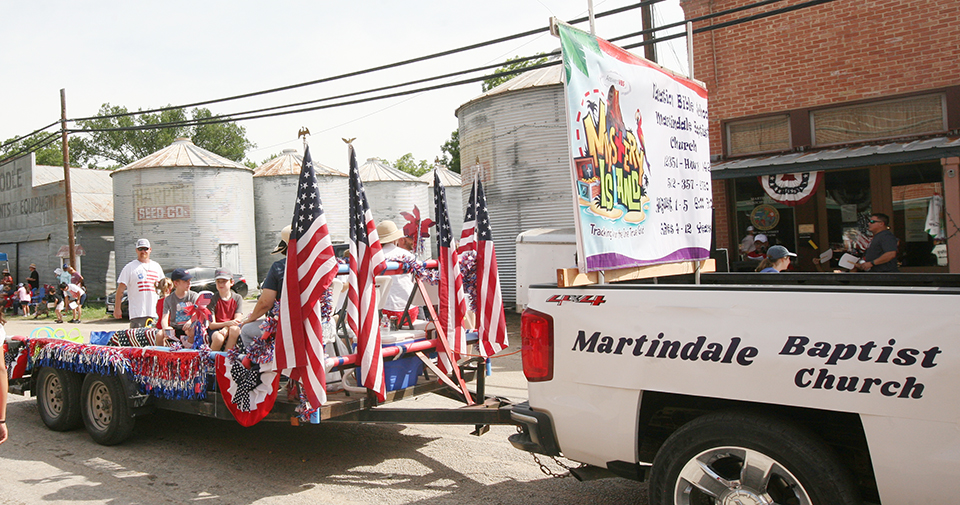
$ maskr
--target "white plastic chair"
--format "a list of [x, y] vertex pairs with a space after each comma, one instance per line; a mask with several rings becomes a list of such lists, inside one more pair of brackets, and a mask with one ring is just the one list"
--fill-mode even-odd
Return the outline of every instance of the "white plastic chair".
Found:
[[385, 276], [376, 276], [375, 281], [377, 301], [376, 308], [379, 313], [382, 308], [393, 281], [391, 276], [383, 275]]

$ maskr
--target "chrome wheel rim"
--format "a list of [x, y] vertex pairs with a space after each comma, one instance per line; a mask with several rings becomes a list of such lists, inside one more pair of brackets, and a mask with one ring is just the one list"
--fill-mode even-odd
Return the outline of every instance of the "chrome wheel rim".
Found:
[[104, 383], [97, 381], [91, 388], [88, 399], [88, 403], [89, 421], [94, 428], [99, 431], [105, 431], [109, 426], [111, 422], [113, 414], [113, 410], [112, 399], [108, 388]]
[[733, 446], [713, 448], [699, 453], [684, 465], [676, 481], [674, 495], [676, 504], [689, 505], [709, 504], [724, 505], [811, 505], [810, 497], [797, 478], [778, 461], [756, 450]]
[[42, 405], [46, 414], [52, 418], [56, 418], [60, 416], [64, 408], [63, 391], [63, 386], [58, 375], [55, 373], [46, 374], [42, 387]]

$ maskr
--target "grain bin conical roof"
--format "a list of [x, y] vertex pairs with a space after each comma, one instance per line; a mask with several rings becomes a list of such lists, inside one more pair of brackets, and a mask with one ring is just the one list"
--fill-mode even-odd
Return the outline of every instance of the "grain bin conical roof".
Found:
[[[442, 167], [436, 167], [436, 171], [439, 176], [441, 184], [445, 187], [450, 187], [454, 186], [457, 187], [462, 186], [462, 180], [461, 175]], [[428, 182], [429, 187], [433, 187], [434, 181], [434, 170], [431, 170], [418, 178], [422, 181]]]
[[558, 85], [562, 85], [563, 81], [563, 65], [555, 65], [553, 66], [540, 68], [523, 73], [487, 91], [463, 104], [455, 110], [455, 114], [459, 117], [460, 111], [465, 107], [473, 103], [488, 97], [505, 94], [511, 92], [546, 86]]
[[[288, 175], [300, 175], [302, 168], [302, 164], [303, 156], [295, 149], [284, 149], [280, 156], [268, 161], [259, 167], [254, 172], [254, 177]], [[317, 176], [347, 176], [347, 175], [331, 167], [322, 164], [314, 160], [314, 169]]]
[[362, 182], [393, 181], [420, 181], [416, 177], [386, 164], [377, 158], [369, 158], [364, 164], [359, 167], [359, 174]]
[[114, 171], [114, 173], [127, 170], [164, 167], [164, 168], [183, 167], [233, 168], [251, 170], [250, 168], [197, 146], [188, 138], [178, 138], [169, 146]]

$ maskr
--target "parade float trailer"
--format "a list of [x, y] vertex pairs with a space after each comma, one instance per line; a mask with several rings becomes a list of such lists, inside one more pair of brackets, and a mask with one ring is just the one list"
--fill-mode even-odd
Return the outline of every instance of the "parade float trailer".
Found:
[[[161, 409], [238, 422], [246, 427], [262, 420], [307, 425], [330, 421], [367, 423], [440, 424], [475, 425], [474, 435], [484, 434], [491, 424], [510, 424], [508, 400], [485, 395], [486, 359], [477, 355], [461, 357], [454, 369], [446, 373], [437, 366], [436, 354], [446, 352], [433, 324], [423, 321], [382, 331], [385, 392], [382, 402], [366, 388], [355, 386], [354, 374], [360, 359], [356, 353], [337, 352], [353, 348], [342, 326], [329, 325], [343, 341], [341, 346], [327, 342], [328, 355], [324, 367], [329, 381], [326, 401], [317, 409], [308, 409], [294, 382], [281, 382], [280, 372], [264, 364], [251, 363], [245, 354], [136, 344], [146, 332], [161, 331], [137, 329], [82, 337], [38, 333], [25, 337], [8, 337], [5, 344], [11, 393], [36, 396], [40, 418], [49, 429], [62, 432], [84, 425], [94, 441], [104, 445], [120, 444], [131, 435], [136, 418]], [[461, 401], [463, 407], [435, 409], [380, 407], [430, 392]], [[425, 305], [435, 319], [430, 283], [419, 279], [408, 303]], [[404, 271], [402, 265], [388, 262], [388, 274], [415, 275]], [[467, 333], [467, 342], [476, 342], [476, 333]], [[426, 262], [427, 268], [436, 267], [436, 262]], [[91, 338], [104, 344], [90, 343]]]

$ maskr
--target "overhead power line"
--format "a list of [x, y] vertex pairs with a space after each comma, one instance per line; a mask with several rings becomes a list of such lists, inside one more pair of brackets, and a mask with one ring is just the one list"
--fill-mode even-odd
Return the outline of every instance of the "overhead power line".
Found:
[[[492, 77], [517, 74], [540, 68], [559, 65], [559, 60], [514, 70], [503, 71], [488, 75], [468, 78], [441, 84], [374, 96], [365, 98], [278, 112], [270, 111], [366, 94], [374, 92], [400, 88], [416, 84], [470, 73], [503, 65], [491, 65], [408, 82], [303, 102], [216, 116], [194, 120], [126, 127], [77, 129], [69, 130], [73, 132], [99, 132], [145, 130], [174, 127], [198, 126], [228, 122], [232, 122], [294, 114], [358, 104], [462, 85], [485, 80]], [[831, 2], [836, 0], [812, 0], [807, 2], [695, 29], [694, 34], [744, 23], [771, 16], [804, 8]], [[691, 19], [691, 21], [701, 21], [723, 16], [749, 9], [780, 2], [785, 0], [762, 0], [751, 4]], [[623, 46], [625, 50], [687, 36], [684, 32]], [[621, 36], [610, 40], [620, 40], [674, 27], [680, 24], [675, 24]], [[544, 55], [538, 55], [515, 59], [509, 61], [523, 61], [560, 54], [558, 50]]]
[[19, 141], [32, 136], [36, 134], [60, 123], [60, 120], [58, 120], [42, 128], [36, 130], [26, 135], [21, 136], [13, 139], [1, 145], [0, 146], [0, 150]]
[[[29, 154], [45, 147], [55, 141], [61, 136], [61, 132], [59, 130], [58, 132], [52, 133], [40, 140], [34, 143], [24, 147], [18, 151], [9, 155], [6, 157], [0, 160], [0, 166], [10, 161]], [[35, 133], [43, 130], [41, 129], [33, 133]]]
[[[558, 50], [550, 53], [512, 59], [504, 62], [391, 85], [307, 101], [184, 121], [124, 127], [76, 129], [67, 130], [76, 133], [122, 131], [138, 131], [178, 127], [199, 126], [287, 115], [358, 104], [462, 85], [485, 80], [495, 77], [517, 74], [541, 68], [559, 65], [561, 61], [553, 61], [514, 70], [504, 70], [488, 75], [478, 76], [440, 84], [364, 98], [278, 112], [273, 111], [400, 88], [496, 68], [511, 62], [526, 61], [560, 54]], [[489, 44], [481, 43], [400, 62], [323, 79], [266, 91], [181, 106], [122, 114], [78, 119], [73, 121], [121, 117], [219, 102], [317, 83], [372, 72], [453, 53]], [[708, 26], [695, 29], [694, 34], [736, 25], [784, 13], [831, 2], [836, 0], [812, 0], [806, 2]], [[762, 0], [751, 4], [694, 18], [688, 21], [698, 22], [780, 2], [785, 0]], [[50, 144], [58, 134], [55, 133], [13, 155], [7, 157], [4, 161], [15, 158]], [[612, 38], [611, 41], [622, 40], [683, 25], [685, 21]], [[629, 49], [683, 37], [685, 32], [622, 46]], [[649, 0], [641, 3], [600, 14], [600, 17], [659, 2], [664, 0]], [[498, 39], [488, 42], [493, 43], [541, 32], [544, 28]], [[54, 123], [16, 140], [29, 137], [56, 124]], [[580, 18], [571, 23], [582, 22], [587, 18]]]
[[[490, 75], [484, 75], [441, 84], [354, 100], [287, 111], [261, 114], [244, 117], [226, 117], [220, 116], [173, 123], [159, 123], [146, 125], [110, 128], [94, 128], [70, 129], [70, 133], [89, 132], [99, 132], [147, 130], [186, 126], [199, 126], [229, 122], [234, 122], [300, 113], [352, 105], [413, 94], [478, 82], [489, 79]], [[503, 71], [492, 75], [511, 75], [551, 66], [560, 65], [562, 61], [552, 61], [519, 69]]]
[[[438, 58], [534, 35], [549, 31], [549, 27], [542, 27], [523, 32], [440, 52], [392, 63], [305, 82], [237, 95], [187, 104], [119, 114], [79, 118], [70, 120], [75, 122], [96, 119], [104, 119], [182, 109], [247, 98], [319, 84], [389, 69]], [[646, 0], [641, 2], [596, 14], [594, 18], [599, 18], [613, 15], [661, 2], [666, 0]], [[588, 21], [589, 17], [581, 17], [568, 22], [572, 25]]]

